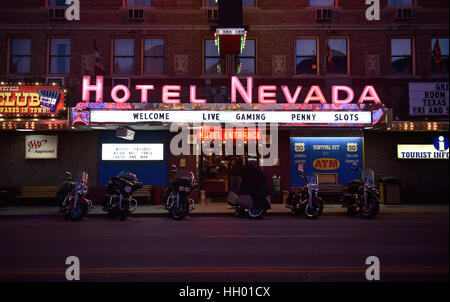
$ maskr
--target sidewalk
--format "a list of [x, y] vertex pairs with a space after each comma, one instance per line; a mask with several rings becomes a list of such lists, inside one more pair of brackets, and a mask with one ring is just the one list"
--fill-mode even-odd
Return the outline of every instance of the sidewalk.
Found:
[[[422, 215], [426, 214], [441, 215], [448, 215], [449, 211], [449, 204], [444, 204], [394, 205], [388, 205], [381, 204], [379, 216], [385, 214], [394, 215]], [[44, 217], [48, 216], [63, 215], [58, 212], [58, 207], [42, 206], [22, 206], [20, 207], [10, 206], [8, 207], [0, 208], [0, 218]], [[228, 216], [233, 214], [233, 210], [228, 208], [227, 203], [204, 203], [195, 205], [195, 209], [191, 212], [190, 216]], [[168, 212], [160, 205], [142, 205], [131, 215], [137, 217], [166, 216]], [[327, 216], [340, 216], [345, 215], [346, 209], [337, 204], [325, 204], [323, 214]], [[268, 210], [268, 215], [289, 215], [289, 211], [284, 204], [272, 204], [272, 209]], [[101, 206], [97, 204], [88, 216], [93, 217], [102, 217], [106, 215]]]

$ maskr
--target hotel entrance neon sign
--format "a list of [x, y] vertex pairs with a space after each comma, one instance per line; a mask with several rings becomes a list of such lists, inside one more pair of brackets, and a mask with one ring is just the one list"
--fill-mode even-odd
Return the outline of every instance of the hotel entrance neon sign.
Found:
[[[246, 104], [251, 104], [253, 97], [253, 77], [247, 77], [246, 88], [241, 82], [237, 76], [231, 76], [231, 103], [237, 103], [238, 93]], [[91, 84], [91, 76], [83, 76], [82, 85], [82, 102], [89, 102], [90, 97], [90, 93], [95, 93], [95, 102], [103, 102], [104, 86], [104, 80], [103, 76], [96, 76], [95, 84]], [[343, 105], [351, 103], [355, 98], [354, 90], [351, 87], [343, 85], [333, 85], [331, 88], [331, 104], [338, 105]], [[259, 85], [257, 89], [258, 93], [258, 103], [263, 104], [277, 104], [277, 85]], [[177, 104], [181, 103], [180, 95], [181, 89], [181, 85], [163, 85], [161, 99], [163, 104]], [[382, 103], [375, 89], [372, 85], [366, 85], [357, 101], [357, 104], [369, 103], [382, 104]], [[130, 99], [131, 93], [128, 87], [124, 85], [116, 85], [111, 90], [110, 95], [112, 100], [116, 103], [125, 103]], [[316, 103], [327, 104], [327, 101], [319, 86], [314, 85], [309, 88], [309, 90], [302, 104]], [[291, 104], [296, 104], [303, 86], [297, 86], [293, 95], [288, 87], [284, 85], [280, 87], [286, 103]], [[136, 85], [135, 89], [141, 91], [141, 103], [148, 103], [148, 95], [155, 88], [154, 85]], [[190, 85], [189, 101], [193, 104], [205, 104], [208, 100], [197, 98], [197, 89], [196, 85]], [[341, 97], [343, 93], [346, 97]], [[118, 93], [122, 94], [121, 98]]]

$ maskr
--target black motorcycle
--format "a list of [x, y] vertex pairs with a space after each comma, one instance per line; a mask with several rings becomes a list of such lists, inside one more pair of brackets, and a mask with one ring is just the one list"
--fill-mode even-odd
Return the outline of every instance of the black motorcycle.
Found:
[[270, 194], [265, 174], [260, 170], [254, 162], [249, 162], [244, 168], [242, 180], [239, 184], [234, 185], [236, 192], [231, 188], [228, 197], [229, 208], [236, 210], [235, 211], [235, 216], [242, 216], [246, 214], [251, 218], [258, 219], [262, 217], [266, 214], [267, 210], [271, 208]]
[[[88, 191], [87, 181], [88, 179], [88, 174], [82, 171], [81, 176], [75, 178], [75, 185], [72, 189], [67, 195], [64, 199], [60, 206], [61, 211], [65, 214], [66, 219], [77, 221], [81, 220], [86, 217], [89, 212], [93, 209], [93, 205], [92, 201], [86, 198]], [[72, 180], [73, 178], [70, 172], [66, 173], [66, 177], [69, 181], [69, 175]]]
[[162, 204], [166, 210], [168, 210], [170, 216], [176, 220], [180, 220], [187, 216], [191, 211], [195, 209], [193, 205], [195, 204], [194, 200], [190, 196], [194, 189], [198, 188], [198, 185], [195, 179], [193, 172], [186, 170], [180, 170], [178, 171], [176, 166], [172, 165], [173, 170], [170, 172], [176, 172], [173, 178], [170, 182], [163, 195]]
[[319, 188], [317, 184], [313, 183], [312, 179], [303, 172], [299, 175], [307, 180], [307, 185], [299, 190], [290, 190], [289, 195], [286, 201], [286, 207], [290, 209], [293, 216], [298, 216], [303, 213], [305, 213], [306, 217], [312, 219], [316, 219], [322, 214], [323, 210], [323, 203], [322, 198], [318, 196]]
[[136, 210], [137, 206], [137, 201], [131, 196], [134, 192], [143, 186], [143, 185], [138, 179], [136, 175], [130, 172], [123, 171], [111, 178], [106, 187], [106, 193], [103, 197], [102, 201], [103, 205], [103, 210], [107, 212], [109, 217], [112, 218], [119, 216], [121, 221], [125, 221], [130, 214]]
[[345, 189], [345, 194], [341, 199], [342, 207], [346, 207], [348, 216], [354, 216], [358, 214], [365, 218], [373, 218], [378, 214], [380, 205], [379, 196], [379, 191], [375, 188], [374, 179], [374, 172], [370, 169], [366, 169], [364, 173], [357, 165], [352, 165], [352, 170], [361, 172], [361, 178], [346, 184]]

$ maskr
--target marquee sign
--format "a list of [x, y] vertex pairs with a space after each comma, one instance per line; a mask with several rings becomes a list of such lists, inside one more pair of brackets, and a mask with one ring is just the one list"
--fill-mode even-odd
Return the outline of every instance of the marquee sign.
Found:
[[448, 116], [449, 112], [449, 82], [411, 82], [409, 85], [409, 94], [410, 116]]
[[7, 115], [53, 115], [58, 113], [64, 106], [64, 93], [56, 86], [26, 85], [0, 85], [0, 114]]
[[180, 123], [267, 123], [318, 124], [328, 124], [332, 123], [349, 124], [372, 124], [372, 113], [369, 111], [362, 111], [358, 112], [352, 111], [337, 111], [335, 112], [327, 111], [250, 111], [160, 111], [112, 110], [108, 111], [100, 110], [91, 110], [91, 114], [90, 121], [94, 123], [134, 123], [157, 122]]

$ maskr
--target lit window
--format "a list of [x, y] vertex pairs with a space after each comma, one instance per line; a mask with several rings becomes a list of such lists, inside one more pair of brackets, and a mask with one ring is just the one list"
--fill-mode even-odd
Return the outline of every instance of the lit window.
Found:
[[255, 40], [247, 39], [245, 42], [245, 46], [241, 54], [240, 54], [236, 57], [237, 63], [236, 74], [255, 74], [256, 51], [256, 42]]
[[309, 7], [334, 7], [335, 3], [334, 4], [334, 0], [309, 0]]
[[388, 6], [413, 6], [413, 0], [388, 0]]
[[164, 71], [165, 55], [165, 39], [144, 39], [144, 74], [148, 74], [157, 75], [164, 74], [165, 70]]
[[348, 72], [347, 68], [348, 64], [347, 55], [347, 39], [339, 39], [328, 39], [325, 50], [326, 66], [327, 74], [347, 74]]
[[218, 52], [216, 47], [215, 46], [215, 40], [213, 39], [206, 39], [204, 45], [205, 49], [204, 54], [205, 54], [204, 61], [204, 73], [207, 74], [211, 75], [218, 74], [224, 74], [225, 72], [224, 67], [225, 69], [224, 59]]
[[437, 74], [448, 74], [449, 68], [449, 38], [441, 38], [437, 39], [431, 39], [432, 63], [432, 73]]
[[30, 74], [31, 50], [31, 39], [23, 38], [12, 38], [11, 41], [11, 47], [10, 70], [10, 74]]
[[400, 75], [405, 74], [412, 74], [412, 39], [391, 39], [391, 58], [392, 74]]
[[55, 38], [50, 40], [50, 74], [70, 74], [70, 68], [71, 40], [62, 38]]
[[134, 66], [134, 39], [115, 39], [114, 42], [114, 74], [133, 74], [135, 69]]
[[126, 6], [129, 7], [151, 7], [152, 5], [152, 4], [151, 0], [127, 0], [126, 2]]
[[309, 74], [317, 74], [317, 51], [316, 46], [317, 42], [316, 39], [296, 39], [296, 75]]

